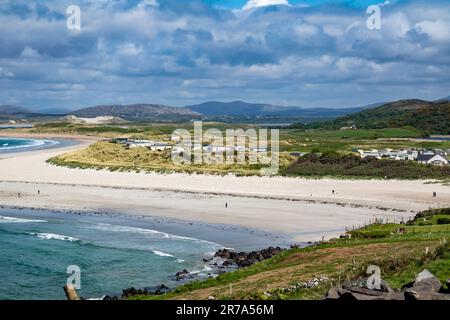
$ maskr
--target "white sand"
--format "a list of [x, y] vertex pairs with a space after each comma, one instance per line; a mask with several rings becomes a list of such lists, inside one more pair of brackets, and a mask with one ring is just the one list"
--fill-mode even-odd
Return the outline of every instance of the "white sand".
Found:
[[[450, 187], [421, 181], [343, 180], [326, 179], [317, 180], [277, 177], [246, 177], [174, 174], [164, 175], [160, 174], [128, 173], [74, 169], [52, 166], [44, 162], [49, 158], [72, 149], [86, 146], [89, 142], [85, 141], [79, 146], [22, 153], [0, 155], [0, 205], [20, 207], [96, 211], [96, 210], [167, 217], [211, 223], [230, 224], [292, 234], [297, 241], [317, 240], [339, 235], [347, 227], [358, 226], [376, 217], [399, 221], [429, 207], [450, 207]], [[432, 192], [437, 192], [438, 198], [432, 198]], [[338, 194], [332, 195], [333, 188]], [[41, 195], [36, 195], [39, 188]]]

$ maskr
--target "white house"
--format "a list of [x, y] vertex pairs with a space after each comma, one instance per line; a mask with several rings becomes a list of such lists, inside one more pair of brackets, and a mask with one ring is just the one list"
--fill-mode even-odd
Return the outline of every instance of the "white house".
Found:
[[418, 154], [417, 161], [420, 163], [424, 164], [443, 165], [449, 165], [450, 161], [442, 156], [438, 154], [420, 154], [419, 156]]
[[155, 142], [148, 140], [132, 140], [127, 142], [127, 146], [130, 148], [146, 147], [150, 147], [154, 145], [155, 143]]
[[150, 146], [149, 145], [150, 150], [155, 151], [162, 151], [173, 148], [172, 147], [172, 145], [163, 143], [156, 143]]

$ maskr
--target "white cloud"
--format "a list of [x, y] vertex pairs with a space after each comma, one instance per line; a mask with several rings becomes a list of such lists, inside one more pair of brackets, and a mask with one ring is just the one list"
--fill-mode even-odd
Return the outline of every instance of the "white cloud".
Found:
[[34, 49], [27, 46], [22, 50], [21, 57], [26, 58], [39, 58], [40, 56], [37, 50]]
[[433, 40], [438, 41], [445, 42], [450, 40], [450, 21], [446, 21], [442, 19], [438, 19], [434, 21], [428, 21], [430, 20], [420, 22], [416, 24], [415, 29], [420, 33], [425, 33], [429, 35]]
[[245, 10], [257, 7], [260, 7], [272, 5], [289, 5], [289, 4], [288, 0], [249, 0], [243, 8]]
[[14, 78], [12, 77], [14, 77], [14, 73], [10, 72], [10, 71], [5, 69], [1, 67], [0, 68], [0, 77]]

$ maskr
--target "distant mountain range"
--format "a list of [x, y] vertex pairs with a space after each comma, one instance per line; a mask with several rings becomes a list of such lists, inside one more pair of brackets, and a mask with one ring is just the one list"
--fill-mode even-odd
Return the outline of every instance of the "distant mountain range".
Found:
[[358, 128], [372, 129], [401, 127], [410, 126], [427, 132], [433, 134], [450, 134], [450, 101], [447, 99], [441, 99], [435, 102], [414, 99], [397, 101], [384, 104], [378, 107], [366, 110], [334, 119], [330, 121], [313, 123], [306, 125], [298, 123], [292, 127], [337, 129], [346, 126], [354, 125]]
[[[43, 114], [20, 106], [8, 105], [0, 105], [0, 121], [38, 121], [43, 120], [66, 121], [84, 121], [88, 123], [90, 118], [98, 118], [103, 121], [114, 118], [114, 123], [125, 121], [132, 122], [182, 122], [196, 120], [250, 123], [289, 123], [297, 121], [296, 127], [323, 128], [338, 128], [352, 124], [362, 128], [378, 128], [406, 126], [412, 126], [432, 132], [448, 133], [450, 126], [450, 96], [433, 102], [421, 100], [404, 100], [387, 103], [380, 103], [354, 108], [305, 108], [293, 106], [283, 106], [260, 103], [248, 103], [243, 101], [223, 102], [211, 101], [181, 108], [155, 104], [111, 105], [102, 105], [85, 108], [70, 112], [59, 109], [49, 109]], [[79, 120], [75, 118], [84, 118], [84, 120]]]
[[162, 105], [146, 104], [136, 104], [132, 105], [104, 105], [85, 108], [69, 113], [78, 117], [87, 118], [92, 118], [102, 116], [109, 116], [119, 118], [133, 122], [156, 121], [184, 121], [194, 119], [198, 119], [202, 116], [200, 114], [191, 110], [185, 108], [171, 107]]
[[437, 102], [450, 101], [450, 96], [448, 96], [443, 98], [442, 98], [434, 102]]
[[0, 105], [0, 115], [11, 115], [28, 114], [32, 114], [33, 112], [25, 108], [20, 106], [10, 105]]
[[249, 103], [241, 101], [225, 102], [210, 101], [199, 104], [187, 106], [184, 108], [187, 109], [192, 110], [206, 116], [288, 116], [292, 116], [308, 118], [332, 118], [358, 112], [372, 106], [370, 106], [351, 108], [304, 108], [293, 106], [282, 106], [269, 104], [255, 103]]

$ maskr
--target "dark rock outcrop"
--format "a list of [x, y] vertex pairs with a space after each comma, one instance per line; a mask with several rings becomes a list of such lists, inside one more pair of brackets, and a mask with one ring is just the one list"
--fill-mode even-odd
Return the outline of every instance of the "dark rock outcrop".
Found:
[[424, 270], [418, 274], [414, 282], [409, 283], [403, 286], [401, 290], [397, 290], [390, 288], [386, 282], [381, 281], [380, 289], [373, 289], [367, 288], [366, 281], [364, 279], [343, 284], [337, 287], [333, 287], [329, 290], [325, 299], [362, 300], [450, 300], [449, 287], [447, 289], [443, 288], [439, 280], [428, 270]]
[[[133, 288], [124, 289], [122, 293], [121, 299], [126, 299], [134, 296], [147, 295], [145, 296], [152, 295], [161, 295], [169, 292], [171, 290], [167, 287], [163, 283], [155, 288], [151, 288], [137, 289]], [[104, 300], [116, 300], [117, 297], [108, 297], [110, 299], [106, 299], [107, 297], [105, 297]]]
[[263, 249], [259, 251], [245, 252], [237, 252], [227, 249], [223, 249], [216, 252], [215, 257], [225, 260], [223, 263], [223, 266], [228, 266], [235, 265], [239, 267], [246, 267], [261, 261], [269, 259], [278, 254], [282, 252], [284, 249], [277, 247], [268, 247], [270, 248]]
[[188, 270], [184, 269], [185, 270], [176, 273], [176, 276], [177, 280], [181, 280], [186, 278], [186, 277], [190, 275], [190, 272]]

